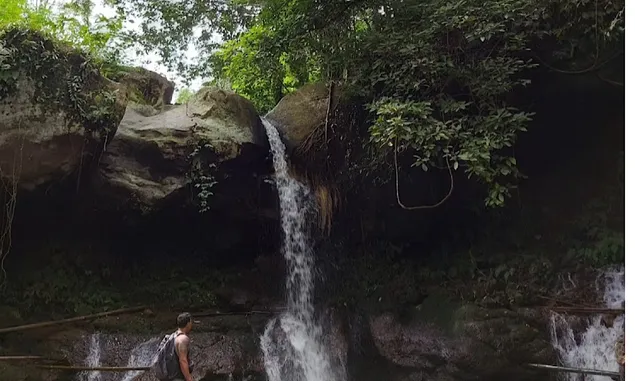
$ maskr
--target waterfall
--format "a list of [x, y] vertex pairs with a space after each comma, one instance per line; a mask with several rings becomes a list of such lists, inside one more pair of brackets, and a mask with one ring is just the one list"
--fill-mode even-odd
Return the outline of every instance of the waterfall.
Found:
[[265, 119], [261, 120], [265, 128], [271, 148], [275, 173], [275, 181], [279, 195], [281, 223], [284, 241], [282, 250], [287, 266], [286, 292], [287, 302], [287, 311], [269, 322], [261, 338], [261, 348], [263, 353], [265, 367], [269, 381], [338, 381], [328, 352], [323, 341], [323, 330], [315, 315], [313, 300], [313, 289], [314, 265], [312, 249], [307, 234], [308, 229], [307, 216], [314, 206], [311, 192], [309, 188], [290, 176], [285, 155], [285, 147], [275, 127]]
[[[85, 361], [85, 366], [90, 367], [96, 367], [100, 366], [101, 354], [101, 342], [99, 333], [95, 333], [90, 335], [90, 339], [89, 352], [87, 357]], [[101, 381], [101, 372], [82, 372], [77, 375], [79, 381]]]
[[[577, 335], [572, 326], [570, 318], [554, 313], [551, 318], [551, 332], [552, 342], [559, 355], [561, 360], [566, 366], [617, 372], [619, 367], [616, 361], [614, 348], [616, 341], [624, 334], [624, 315], [617, 317], [609, 328], [602, 321], [602, 316], [594, 316], [590, 318], [585, 331]], [[620, 269], [607, 271], [597, 281], [598, 292], [603, 294], [604, 303], [607, 308], [622, 308], [625, 301], [625, 278], [624, 266]], [[572, 373], [561, 376], [565, 381], [583, 381], [582, 375]], [[604, 376], [588, 376], [584, 376], [584, 381], [611, 381], [610, 377]]]
[[[153, 364], [158, 346], [161, 342], [161, 338], [152, 338], [138, 345], [132, 350], [128, 360], [127, 367], [148, 367]], [[130, 371], [125, 373], [121, 380], [122, 381], [132, 381], [137, 377], [141, 375], [145, 371]]]
[[[119, 346], [118, 341], [107, 334], [94, 333], [90, 335], [90, 341], [89, 350], [84, 365], [89, 367], [110, 366], [122, 366], [119, 364], [102, 364], [102, 343], [106, 351], [113, 350], [112, 345]], [[145, 367], [149, 366], [153, 363], [157, 348], [162, 338], [152, 338], [135, 346], [130, 352], [126, 367]], [[145, 371], [130, 371], [123, 374], [118, 373], [95, 371], [85, 371], [78, 374], [78, 381], [133, 381]]]

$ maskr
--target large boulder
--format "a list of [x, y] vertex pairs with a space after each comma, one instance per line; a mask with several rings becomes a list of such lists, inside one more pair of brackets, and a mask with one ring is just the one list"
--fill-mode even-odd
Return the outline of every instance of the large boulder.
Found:
[[125, 87], [130, 101], [140, 104], [147, 105], [159, 110], [162, 106], [170, 104], [175, 90], [175, 83], [158, 73], [139, 67], [130, 68], [126, 66], [109, 77]]
[[548, 332], [538, 312], [533, 310], [524, 310], [514, 311], [503, 309], [487, 309], [472, 305], [455, 305], [444, 303], [429, 303], [421, 307], [406, 321], [401, 321], [394, 315], [386, 314], [369, 318], [369, 325], [374, 344], [380, 355], [390, 363], [406, 369], [411, 369], [409, 379], [420, 373], [425, 379], [458, 380], [535, 379], [535, 374], [527, 370], [525, 363], [553, 363], [556, 357], [549, 340]]
[[151, 210], [163, 201], [182, 193], [188, 184], [194, 183], [200, 195], [205, 189], [205, 185], [196, 182], [206, 182], [211, 185], [222, 181], [227, 174], [222, 172], [233, 164], [239, 165], [243, 175], [252, 176], [256, 166], [265, 166], [268, 150], [266, 136], [258, 114], [250, 102], [237, 94], [205, 86], [186, 105], [166, 106], [159, 113], [143, 113], [143, 107], [136, 104], [129, 105], [117, 133], [101, 159], [100, 166], [101, 189], [106, 193], [125, 201], [132, 201], [142, 209]]
[[119, 85], [102, 77], [99, 71], [82, 53], [59, 44], [36, 32], [18, 29], [10, 29], [0, 32], [0, 169], [5, 181], [17, 182], [21, 187], [30, 188], [67, 176], [78, 169], [82, 163], [88, 163], [87, 156], [99, 154], [108, 138], [114, 134], [125, 110], [126, 95]]
[[331, 88], [322, 83], [313, 83], [305, 86], [286, 96], [266, 115], [266, 119], [270, 121], [281, 133], [283, 139], [288, 148], [292, 150], [298, 146], [317, 129], [324, 126], [326, 119], [326, 115], [329, 108], [329, 101], [332, 112], [340, 99], [340, 93], [336, 87]]

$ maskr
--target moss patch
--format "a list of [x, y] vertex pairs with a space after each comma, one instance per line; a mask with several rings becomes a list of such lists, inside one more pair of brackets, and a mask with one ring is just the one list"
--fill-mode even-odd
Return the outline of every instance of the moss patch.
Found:
[[32, 86], [33, 90], [30, 101], [34, 105], [39, 105], [44, 112], [53, 114], [64, 112], [70, 123], [80, 125], [90, 132], [111, 133], [115, 131], [125, 111], [125, 103], [120, 101], [117, 85], [107, 80], [101, 75], [96, 63], [80, 51], [60, 43], [40, 32], [15, 28], [0, 31], [0, 101], [11, 100], [18, 92], [27, 91], [24, 86]]

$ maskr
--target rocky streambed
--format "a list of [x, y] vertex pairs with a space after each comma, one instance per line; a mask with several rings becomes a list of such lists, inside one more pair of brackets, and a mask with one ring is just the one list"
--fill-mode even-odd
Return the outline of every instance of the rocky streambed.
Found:
[[[324, 316], [328, 346], [335, 359], [345, 364], [351, 380], [459, 380], [534, 379], [535, 375], [522, 365], [528, 362], [553, 363], [555, 358], [547, 328], [548, 321], [538, 309], [488, 309], [468, 304], [464, 305], [431, 298], [403, 316], [387, 313], [375, 315], [332, 309]], [[147, 311], [141, 314], [102, 318], [87, 324], [74, 327], [63, 326], [7, 336], [2, 342], [2, 347], [15, 350], [22, 348], [28, 353], [67, 359], [70, 364], [84, 366], [147, 366], [159, 339], [173, 328], [176, 312], [157, 312]], [[265, 379], [259, 339], [270, 316], [261, 313], [229, 316], [199, 317], [192, 336], [196, 378], [202, 380], [231, 379]], [[34, 369], [25, 363], [13, 366], [3, 365], [2, 374], [14, 381], [38, 379], [54, 381], [70, 379], [101, 380], [152, 380], [151, 376], [142, 372], [118, 373], [104, 372], [97, 378]]]

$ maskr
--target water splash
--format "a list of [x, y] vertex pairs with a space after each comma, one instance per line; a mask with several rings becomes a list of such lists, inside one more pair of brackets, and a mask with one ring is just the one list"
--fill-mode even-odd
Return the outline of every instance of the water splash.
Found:
[[[572, 319], [559, 314], [553, 313], [551, 319], [551, 335], [553, 345], [565, 366], [619, 372], [619, 367], [616, 361], [614, 346], [616, 342], [624, 333], [624, 315], [620, 316], [615, 319], [611, 328], [602, 323], [602, 316], [595, 316], [591, 317], [585, 331], [576, 337], [576, 333], [572, 325]], [[624, 272], [624, 266], [620, 269], [607, 271], [599, 278], [597, 283], [598, 291], [602, 292], [606, 308], [622, 308], [625, 301]], [[603, 376], [586, 376], [583, 380], [583, 375], [570, 373], [562, 376], [565, 381], [611, 381], [611, 377]]]
[[[87, 357], [85, 361], [85, 366], [90, 367], [99, 367], [101, 358], [101, 342], [99, 333], [95, 333], [90, 335], [90, 339], [89, 352]], [[101, 381], [101, 372], [82, 372], [77, 375], [79, 381]]]
[[[121, 345], [120, 341], [107, 334], [95, 333], [90, 335], [90, 341], [89, 350], [83, 365], [89, 367], [112, 366], [121, 366], [121, 364], [116, 363], [109, 363], [108, 359], [104, 360], [109, 364], [103, 364], [102, 354], [102, 347], [107, 352], [114, 350], [122, 350], [117, 348]], [[135, 346], [130, 352], [126, 367], [146, 367], [151, 366], [155, 358], [157, 348], [160, 342], [161, 338], [152, 338]], [[77, 381], [132, 381], [136, 379], [144, 373], [144, 371], [130, 371], [123, 374], [97, 371], [85, 371], [78, 374]]]
[[[156, 352], [161, 340], [160, 338], [152, 338], [138, 345], [132, 350], [128, 360], [127, 367], [148, 367], [152, 365], [155, 360]], [[137, 377], [141, 375], [145, 371], [130, 371], [125, 373], [121, 380], [122, 381], [132, 381]]]
[[314, 265], [312, 249], [307, 234], [307, 216], [314, 207], [312, 196], [309, 188], [290, 176], [285, 155], [285, 147], [275, 127], [263, 118], [263, 122], [271, 148], [275, 173], [275, 179], [280, 202], [280, 212], [284, 243], [282, 251], [287, 264], [287, 311], [269, 322], [261, 339], [261, 348], [263, 352], [265, 367], [269, 381], [336, 381], [343, 377], [337, 377], [330, 357], [323, 342], [323, 330], [315, 315], [313, 300], [313, 289]]

